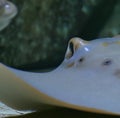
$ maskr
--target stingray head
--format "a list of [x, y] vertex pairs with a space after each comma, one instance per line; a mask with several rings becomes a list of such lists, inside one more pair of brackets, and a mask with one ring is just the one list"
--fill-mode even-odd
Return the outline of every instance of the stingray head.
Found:
[[86, 41], [80, 38], [73, 38], [69, 41], [68, 46], [65, 57], [64, 62], [66, 66], [66, 67], [71, 68], [77, 68], [81, 70], [84, 69], [100, 73], [105, 73], [112, 74], [120, 78], [120, 50], [120, 37], [114, 37], [112, 38], [107, 38], [99, 39], [91, 41]]

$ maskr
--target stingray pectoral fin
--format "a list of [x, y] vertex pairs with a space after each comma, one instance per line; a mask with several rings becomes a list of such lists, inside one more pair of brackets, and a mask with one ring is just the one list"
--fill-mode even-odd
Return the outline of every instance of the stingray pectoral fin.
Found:
[[49, 108], [49, 106], [57, 106], [69, 108], [80, 110], [88, 111], [93, 112], [101, 113], [112, 114], [117, 114], [113, 112], [106, 111], [99, 109], [89, 107], [89, 104], [88, 107], [72, 104], [69, 102], [62, 101], [61, 99], [56, 99], [55, 96], [48, 96], [47, 94], [43, 93], [39, 90], [35, 88], [31, 85], [24, 81], [20, 78], [13, 72], [8, 68], [2, 64], [0, 64], [0, 100], [9, 106], [16, 109], [21, 110], [40, 110], [45, 108]]
[[39, 100], [39, 103], [44, 101], [43, 100], [44, 96], [42, 96], [42, 94], [26, 83], [21, 79], [18, 77], [2, 64], [0, 64], [0, 100], [9, 106], [16, 109], [24, 110], [37, 109], [39, 107], [38, 102]]
[[71, 104], [58, 100], [55, 99], [51, 97], [46, 95], [40, 91], [37, 90], [31, 86], [26, 83], [9, 70], [2, 64], [0, 64], [0, 100], [2, 101], [9, 106], [16, 109], [21, 110], [37, 110], [44, 109], [46, 106], [51, 105], [65, 107], [75, 109], [88, 111], [95, 112], [103, 113], [114, 114], [110, 112], [106, 112], [101, 110], [79, 106]]
[[80, 107], [75, 105], [71, 105], [69, 104], [56, 99], [53, 97], [51, 97], [43, 93], [39, 90], [38, 90], [31, 85], [30, 85], [22, 79], [20, 77], [16, 76], [16, 74], [10, 70], [9, 69], [9, 68], [2, 64], [0, 64], [0, 100], [7, 105], [15, 109], [20, 110], [39, 110], [43, 109], [49, 105], [51, 105], [67, 107], [71, 108], [80, 109]]
[[95, 111], [103, 113], [103, 111], [89, 108], [79, 106], [67, 103], [60, 100], [58, 100], [53, 97], [51, 97], [43, 93], [39, 90], [39, 91], [27, 83], [22, 80], [21, 78], [17, 77], [15, 73], [14, 73], [5, 66], [2, 64], [0, 64], [0, 100], [7, 105], [15, 109], [20, 110], [40, 110], [46, 108], [48, 108], [50, 106], [58, 106], [70, 108], [81, 110], [90, 111]]
[[[43, 93], [39, 90], [38, 90], [28, 83], [24, 81], [20, 77], [16, 76], [16, 73], [12, 72], [9, 68], [2, 64], [0, 64], [0, 101], [1, 101], [10, 107], [11, 107], [18, 110], [43, 110], [49, 108], [54, 105], [55, 106], [60, 106], [73, 108], [71, 107], [74, 107], [66, 103], [56, 99], [53, 97], [48, 96], [48, 95]], [[78, 109], [80, 107], [74, 106]]]
[[39, 110], [48, 108], [48, 104], [59, 104], [59, 101], [56, 100], [46, 95], [40, 91], [39, 91], [27, 83], [22, 80], [21, 78], [17, 77], [15, 73], [11, 72], [7, 67], [2, 64], [0, 64], [0, 101], [1, 101], [7, 105], [15, 109], [20, 110]]
[[57, 100], [46, 95], [40, 91], [36, 90], [35, 88], [31, 86], [27, 83], [22, 80], [21, 78], [17, 77], [15, 73], [11, 72], [7, 67], [2, 64], [0, 64], [0, 100], [7, 105], [15, 109], [20, 110], [39, 110], [49, 108], [48, 104], [49, 105], [60, 105], [65, 104]]

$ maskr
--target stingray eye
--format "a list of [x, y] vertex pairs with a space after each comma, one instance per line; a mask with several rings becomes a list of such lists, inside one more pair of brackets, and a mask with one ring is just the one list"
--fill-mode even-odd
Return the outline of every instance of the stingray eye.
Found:
[[70, 42], [69, 47], [72, 54], [70, 55], [73, 56], [74, 52], [74, 46], [72, 42]]
[[106, 59], [102, 64], [102, 65], [107, 66], [112, 64], [112, 60], [110, 59]]
[[65, 59], [70, 59], [74, 54], [74, 52], [75, 54], [77, 50], [83, 46], [88, 44], [88, 41], [86, 41], [80, 38], [76, 37], [73, 38], [69, 40], [67, 50], [65, 55]]

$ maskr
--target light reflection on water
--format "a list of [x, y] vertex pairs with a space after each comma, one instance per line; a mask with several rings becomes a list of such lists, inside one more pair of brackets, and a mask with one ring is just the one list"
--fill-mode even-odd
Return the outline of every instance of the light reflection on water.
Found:
[[31, 113], [30, 111], [22, 112], [24, 111], [18, 111], [11, 108], [7, 106], [1, 102], [0, 103], [0, 118], [12, 116], [16, 116], [24, 114]]

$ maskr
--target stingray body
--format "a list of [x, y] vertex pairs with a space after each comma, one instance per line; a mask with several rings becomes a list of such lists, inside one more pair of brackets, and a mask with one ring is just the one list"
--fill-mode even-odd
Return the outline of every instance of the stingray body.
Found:
[[0, 31], [6, 27], [6, 25], [7, 27], [13, 17], [17, 14], [17, 8], [13, 3], [6, 0], [0, 0]]
[[120, 98], [120, 37], [114, 37], [112, 38], [103, 38], [90, 41], [85, 41], [79, 38], [73, 38], [69, 41], [67, 50], [63, 61], [58, 68], [50, 72], [43, 73], [39, 73], [29, 72], [19, 70], [8, 67], [2, 64], [0, 66], [0, 98], [4, 103], [13, 108], [21, 110], [38, 110], [43, 108], [43, 106], [51, 105], [72, 108], [80, 110], [84, 110], [89, 111], [103, 113], [120, 114], [120, 106], [119, 102]]

